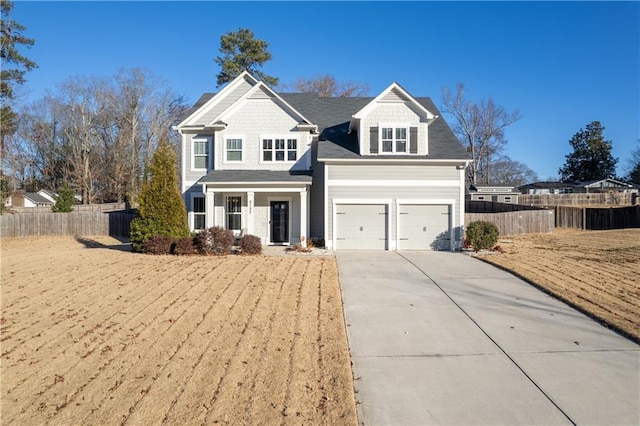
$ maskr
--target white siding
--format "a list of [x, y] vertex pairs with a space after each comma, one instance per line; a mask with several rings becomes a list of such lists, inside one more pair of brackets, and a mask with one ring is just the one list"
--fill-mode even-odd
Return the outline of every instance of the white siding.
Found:
[[194, 125], [201, 125], [203, 126], [208, 124], [217, 117], [249, 91], [254, 86], [246, 80], [243, 80], [233, 91], [229, 93], [208, 111], [200, 117], [198, 119]]
[[186, 159], [185, 177], [186, 181], [196, 181], [207, 173], [207, 171], [197, 170], [193, 170], [193, 159], [192, 155], [193, 145], [193, 139], [201, 139], [206, 138], [210, 141], [209, 148], [209, 165], [213, 164], [214, 159], [210, 158], [214, 155], [214, 136], [210, 134], [186, 134], [185, 150], [185, 161]]
[[419, 180], [423, 179], [434, 180], [458, 180], [459, 172], [455, 166], [411, 165], [406, 164], [401, 165], [359, 165], [331, 166], [331, 180], [357, 179], [360, 180]]
[[380, 103], [361, 120], [360, 145], [362, 155], [369, 155], [369, 131], [371, 127], [376, 127], [381, 123], [389, 124], [396, 123], [408, 123], [410, 127], [417, 127], [418, 131], [417, 135], [418, 139], [418, 155], [427, 155], [428, 132], [426, 123], [421, 121], [420, 115], [414, 110], [404, 103]]
[[[389, 233], [389, 241], [390, 249], [395, 249], [398, 211], [398, 203], [408, 200], [421, 200], [428, 204], [446, 204], [451, 206], [452, 222], [455, 244], [459, 244], [462, 222], [460, 207], [465, 200], [461, 198], [460, 181], [460, 171], [451, 165], [445, 166], [426, 165], [327, 165], [325, 170], [329, 182], [327, 198], [328, 204], [325, 209], [327, 216], [327, 226], [325, 233], [327, 241], [331, 242], [333, 238], [334, 221], [333, 200], [388, 200], [390, 204], [389, 218], [390, 222]], [[384, 184], [361, 185], [365, 180], [378, 181], [385, 181]], [[403, 181], [394, 186], [385, 183], [391, 180]], [[347, 184], [350, 179], [359, 182], [351, 186]], [[424, 181], [424, 185], [420, 185], [420, 181]]]
[[[310, 169], [310, 144], [309, 133], [294, 131], [298, 122], [271, 99], [247, 99], [242, 106], [226, 119], [227, 127], [224, 131], [216, 132], [220, 142], [215, 145], [215, 169], [221, 170], [225, 169], [244, 170], [271, 170]], [[266, 135], [275, 136], [287, 136], [294, 137], [298, 140], [297, 151], [298, 161], [294, 164], [287, 162], [277, 162], [261, 163], [261, 137]], [[225, 134], [232, 135], [243, 135], [243, 162], [226, 164], [223, 162], [225, 145]]]

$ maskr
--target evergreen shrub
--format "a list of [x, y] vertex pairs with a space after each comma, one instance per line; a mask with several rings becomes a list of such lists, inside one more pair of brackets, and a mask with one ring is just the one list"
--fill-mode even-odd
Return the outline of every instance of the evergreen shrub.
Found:
[[188, 227], [186, 209], [178, 185], [175, 154], [172, 148], [165, 141], [161, 141], [153, 156], [150, 167], [150, 176], [143, 184], [140, 192], [138, 214], [131, 223], [130, 234], [130, 239], [134, 251], [140, 252], [145, 251], [144, 242], [157, 235], [162, 235], [172, 237], [176, 239], [189, 236], [190, 232]]
[[478, 251], [484, 249], [491, 249], [496, 245], [499, 235], [499, 231], [496, 225], [490, 222], [482, 221], [476, 221], [469, 223], [466, 230], [467, 238], [474, 251]]

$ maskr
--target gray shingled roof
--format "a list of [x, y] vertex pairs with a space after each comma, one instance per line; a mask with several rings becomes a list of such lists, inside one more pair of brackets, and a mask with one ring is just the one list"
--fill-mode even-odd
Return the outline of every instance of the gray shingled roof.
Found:
[[[429, 127], [429, 155], [425, 156], [407, 155], [382, 155], [362, 156], [358, 154], [357, 132], [353, 131], [347, 134], [351, 117], [374, 99], [374, 97], [320, 97], [314, 93], [278, 93], [281, 98], [317, 126], [320, 133], [318, 148], [318, 158], [347, 159], [369, 158], [374, 159], [396, 159], [400, 158], [415, 159], [442, 159], [465, 160], [471, 158], [451, 130], [432, 101], [429, 97], [416, 97], [415, 99], [429, 111], [439, 116]], [[189, 115], [207, 102], [216, 93], [204, 93], [190, 111]]]
[[24, 194], [24, 197], [27, 198], [33, 202], [37, 204], [46, 204], [50, 205], [53, 204], [52, 202], [43, 196], [37, 193], [34, 193], [28, 192]]
[[371, 97], [344, 97], [324, 98], [312, 93], [283, 93], [279, 95], [289, 104], [318, 125], [320, 133], [318, 148], [318, 158], [347, 159], [369, 158], [374, 159], [396, 159], [400, 158], [415, 159], [450, 159], [461, 160], [470, 159], [469, 155], [455, 136], [429, 97], [420, 97], [414, 98], [429, 111], [439, 116], [429, 127], [429, 155], [425, 156], [405, 155], [380, 155], [362, 156], [358, 154], [358, 145], [356, 132], [347, 133], [351, 117], [375, 98]]
[[312, 180], [311, 174], [307, 172], [281, 171], [259, 170], [212, 170], [199, 180], [199, 183], [264, 183], [268, 182], [281, 183], [296, 183], [311, 184]]

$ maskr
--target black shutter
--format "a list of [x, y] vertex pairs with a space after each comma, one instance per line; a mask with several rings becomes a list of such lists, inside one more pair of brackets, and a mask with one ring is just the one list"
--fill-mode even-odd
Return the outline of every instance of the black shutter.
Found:
[[410, 130], [409, 153], [413, 154], [417, 154], [418, 150], [417, 141], [417, 127], [411, 127]]
[[370, 153], [373, 154], [377, 154], [378, 152], [378, 127], [371, 127], [370, 130]]

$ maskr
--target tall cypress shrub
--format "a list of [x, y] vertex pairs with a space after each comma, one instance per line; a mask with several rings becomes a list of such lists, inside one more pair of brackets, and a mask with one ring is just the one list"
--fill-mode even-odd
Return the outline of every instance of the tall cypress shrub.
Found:
[[178, 186], [175, 153], [166, 141], [161, 141], [153, 156], [150, 167], [149, 175], [143, 184], [140, 193], [138, 214], [131, 223], [130, 238], [134, 251], [143, 252], [145, 242], [152, 237], [157, 235], [168, 236], [175, 238], [190, 236], [187, 219], [186, 209]]

